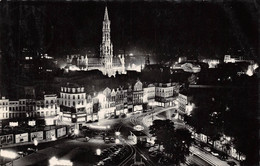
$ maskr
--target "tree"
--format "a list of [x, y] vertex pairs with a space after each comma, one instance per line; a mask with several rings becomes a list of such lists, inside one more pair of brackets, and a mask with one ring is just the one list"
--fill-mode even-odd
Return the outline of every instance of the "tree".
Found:
[[192, 141], [191, 134], [188, 130], [184, 129], [177, 129], [175, 130], [174, 124], [172, 121], [168, 120], [157, 120], [153, 121], [153, 125], [150, 126], [150, 132], [153, 136], [157, 137], [156, 138], [155, 142], [159, 144], [159, 145], [163, 145], [164, 149], [164, 154], [168, 156], [170, 160], [170, 164], [178, 165], [181, 163], [185, 162], [185, 159], [188, 154], [189, 156], [189, 148], [191, 145]]

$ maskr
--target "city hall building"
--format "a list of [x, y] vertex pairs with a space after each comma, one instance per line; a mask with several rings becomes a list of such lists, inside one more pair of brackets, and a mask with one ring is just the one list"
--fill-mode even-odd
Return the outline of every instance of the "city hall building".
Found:
[[67, 58], [67, 66], [64, 68], [68, 71], [69, 70], [82, 70], [86, 71], [93, 70], [100, 70], [104, 75], [108, 75], [109, 77], [117, 75], [116, 74], [116, 73], [120, 74], [124, 74], [126, 73], [125, 66], [125, 60], [124, 55], [119, 55], [116, 57], [113, 56], [113, 45], [111, 41], [110, 31], [111, 33], [110, 25], [111, 23], [109, 19], [107, 7], [106, 6], [104, 16], [102, 34], [102, 42], [100, 45], [100, 57], [88, 57], [86, 54], [85, 56], [79, 55], [68, 55]]

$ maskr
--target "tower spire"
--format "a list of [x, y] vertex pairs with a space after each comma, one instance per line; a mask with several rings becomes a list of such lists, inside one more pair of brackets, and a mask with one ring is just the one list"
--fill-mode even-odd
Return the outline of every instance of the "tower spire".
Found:
[[104, 17], [104, 21], [107, 20], [109, 20], [107, 7], [106, 5], [105, 10]]

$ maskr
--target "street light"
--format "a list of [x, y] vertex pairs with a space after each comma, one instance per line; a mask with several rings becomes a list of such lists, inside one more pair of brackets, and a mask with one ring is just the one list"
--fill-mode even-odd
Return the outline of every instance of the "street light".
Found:
[[118, 136], [120, 135], [120, 132], [115, 132], [115, 135]]
[[101, 149], [96, 149], [96, 155], [100, 156], [101, 154]]
[[74, 129], [74, 134], [77, 135], [79, 134], [79, 130], [78, 129]]
[[115, 139], [115, 143], [118, 144], [120, 143], [120, 140], [119, 139]]
[[34, 139], [34, 142], [35, 150], [38, 151], [37, 147], [38, 143], [38, 141], [35, 137]]

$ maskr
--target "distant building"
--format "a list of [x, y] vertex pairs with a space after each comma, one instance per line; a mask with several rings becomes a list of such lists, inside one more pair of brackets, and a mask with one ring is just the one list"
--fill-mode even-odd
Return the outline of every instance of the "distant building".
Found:
[[165, 107], [169, 106], [173, 106], [174, 97], [176, 96], [179, 91], [179, 84], [175, 83], [170, 83], [171, 82], [167, 83], [160, 83], [156, 85], [155, 90], [155, 100], [158, 106], [159, 105]]
[[127, 98], [128, 112], [134, 112], [139, 111], [143, 109], [142, 105], [143, 103], [143, 94], [144, 96], [143, 86], [142, 82], [139, 80], [138, 79], [134, 85], [129, 84], [128, 86], [127, 93]]
[[175, 69], [181, 69], [186, 72], [195, 73], [197, 73], [201, 71], [201, 69], [200, 65], [196, 65], [191, 63], [185, 63], [183, 64], [176, 64], [172, 65], [172, 67], [170, 68]]
[[11, 119], [15, 118], [19, 118], [26, 117], [26, 100], [21, 99], [17, 101], [9, 101], [9, 118]]
[[122, 88], [124, 87], [119, 87], [121, 88], [117, 88], [116, 91], [115, 102], [116, 112], [115, 114], [117, 115], [125, 113], [127, 113], [127, 90], [125, 89]]
[[8, 119], [9, 117], [9, 99], [7, 99], [4, 97], [3, 96], [0, 100], [0, 120], [4, 119]]
[[217, 67], [220, 62], [220, 60], [218, 59], [202, 59], [201, 62], [207, 63], [209, 66], [209, 68], [217, 68]]
[[36, 109], [36, 117], [51, 117], [59, 115], [59, 108], [57, 104], [57, 95], [55, 94], [52, 94], [48, 95], [44, 95], [44, 100], [37, 100]]
[[230, 63], [245, 62], [250, 62], [252, 64], [255, 62], [253, 60], [249, 60], [243, 59], [245, 58], [241, 56], [237, 56], [231, 57], [231, 55], [225, 55], [224, 58], [224, 63]]
[[142, 89], [144, 90], [143, 101], [144, 103], [148, 103], [148, 105], [153, 105], [153, 104], [155, 100], [155, 85], [151, 84], [148, 85]]
[[[101, 93], [99, 93], [97, 97], [100, 104], [100, 109], [98, 113], [100, 119], [109, 118], [115, 115], [115, 108], [116, 110], [115, 103], [115, 92], [113, 89], [113, 95], [112, 93], [111, 95], [112, 91], [110, 88], [106, 87]], [[113, 96], [113, 100], [112, 98]]]
[[126, 73], [125, 66], [125, 58], [123, 54], [119, 54], [118, 57], [113, 57], [113, 45], [111, 41], [110, 32], [111, 31], [110, 26], [111, 23], [108, 16], [108, 11], [106, 6], [105, 10], [102, 33], [103, 32], [102, 38], [102, 42], [100, 46], [100, 57], [98, 58], [88, 57], [87, 55], [83, 56], [79, 55], [75, 55], [67, 56], [67, 64], [66, 69], [69, 70], [95, 70], [97, 69], [101, 71], [104, 75], [108, 75], [109, 77], [114, 76], [115, 76], [116, 73], [120, 74], [124, 74]]

